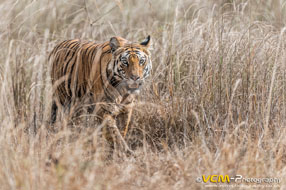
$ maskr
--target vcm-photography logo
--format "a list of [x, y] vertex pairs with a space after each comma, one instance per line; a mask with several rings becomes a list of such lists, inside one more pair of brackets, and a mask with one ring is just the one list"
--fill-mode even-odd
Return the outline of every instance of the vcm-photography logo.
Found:
[[282, 181], [281, 180], [280, 178], [262, 177], [264, 178], [252, 178], [244, 177], [241, 175], [237, 175], [233, 177], [229, 177], [229, 175], [202, 175], [202, 177], [197, 177], [196, 182], [199, 183], [228, 183], [232, 182], [237, 183], [254, 183], [258, 184], [265, 183], [269, 184], [274, 183], [278, 184]]

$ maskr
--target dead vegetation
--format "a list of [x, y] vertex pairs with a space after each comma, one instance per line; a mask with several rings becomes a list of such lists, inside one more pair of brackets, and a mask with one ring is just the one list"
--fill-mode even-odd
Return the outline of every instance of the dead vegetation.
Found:
[[[35, 1], [31, 0], [1, 0], [0, 5], [0, 49], [0, 189], [148, 189], [204, 189], [206, 184], [196, 182], [197, 177], [214, 174], [234, 176], [238, 174], [244, 177], [275, 177], [281, 179], [280, 188], [285, 188], [286, 182], [286, 96], [286, 61], [285, 2], [277, 0], [227, 0], [213, 1], [181, 0], [177, 1], [167, 0], [116, 0], [112, 1], [50, 0]], [[69, 121], [65, 117], [55, 125], [61, 129], [56, 133], [48, 133], [47, 122], [50, 116], [51, 96], [51, 88], [47, 58], [48, 54], [57, 43], [65, 39], [78, 38], [103, 42], [116, 35], [135, 41], [142, 40], [148, 34], [152, 35], [153, 42], [152, 59], [153, 65], [152, 74], [138, 100], [137, 106], [133, 113], [130, 128], [125, 140], [135, 154], [131, 155], [119, 149], [115, 149], [109, 160], [105, 158], [109, 153], [104, 141], [100, 137], [101, 133], [94, 121], [94, 115], [82, 115], [81, 121], [68, 126]]]

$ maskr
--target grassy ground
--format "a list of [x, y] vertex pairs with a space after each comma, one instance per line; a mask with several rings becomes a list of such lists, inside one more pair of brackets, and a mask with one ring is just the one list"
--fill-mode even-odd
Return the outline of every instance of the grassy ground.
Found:
[[[213, 189], [221, 189], [224, 183], [197, 183], [196, 179], [204, 175], [241, 175], [245, 178], [281, 178], [280, 183], [229, 183], [238, 186], [233, 189], [254, 189], [254, 185], [260, 185], [257, 189], [286, 188], [286, 34], [285, 30], [286, 2], [277, 0], [201, 0], [139, 0], [101, 0], [97, 1], [85, 0], [40, 0], [0, 0], [0, 179], [0, 190], [17, 189], [150, 189], [204, 189], [213, 185]], [[106, 148], [93, 121], [93, 115], [83, 116], [82, 121], [69, 128], [65, 118], [55, 125], [61, 128], [58, 133], [48, 133], [47, 128], [51, 103], [51, 88], [47, 58], [48, 54], [57, 43], [65, 39], [78, 38], [104, 42], [116, 34], [132, 41], [143, 40], [149, 33], [152, 37], [153, 43], [152, 54], [153, 72], [140, 96], [132, 118], [131, 129], [125, 140], [134, 151], [134, 155], [128, 155], [123, 150], [115, 149], [112, 159], [106, 160]]]

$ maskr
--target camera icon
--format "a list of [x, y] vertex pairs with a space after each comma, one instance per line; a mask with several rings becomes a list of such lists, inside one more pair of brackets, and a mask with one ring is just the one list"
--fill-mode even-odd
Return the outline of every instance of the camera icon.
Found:
[[201, 177], [197, 177], [196, 182], [198, 183], [202, 183], [202, 178]]

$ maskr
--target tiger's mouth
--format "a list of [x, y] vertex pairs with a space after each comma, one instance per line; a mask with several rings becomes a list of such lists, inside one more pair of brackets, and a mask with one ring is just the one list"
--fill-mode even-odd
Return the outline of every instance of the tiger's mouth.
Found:
[[132, 89], [137, 89], [141, 87], [139, 86], [141, 86], [139, 82], [130, 82], [128, 83], [127, 84], [127, 88]]
[[116, 88], [118, 89], [121, 94], [139, 94], [143, 83], [142, 81], [124, 80], [126, 81], [122, 81], [119, 85], [118, 84]]
[[132, 82], [131, 84], [127, 84], [126, 88], [128, 93], [131, 94], [139, 94], [142, 84], [141, 82]]
[[131, 88], [127, 87], [127, 90], [128, 94], [139, 94], [140, 92], [140, 88]]

